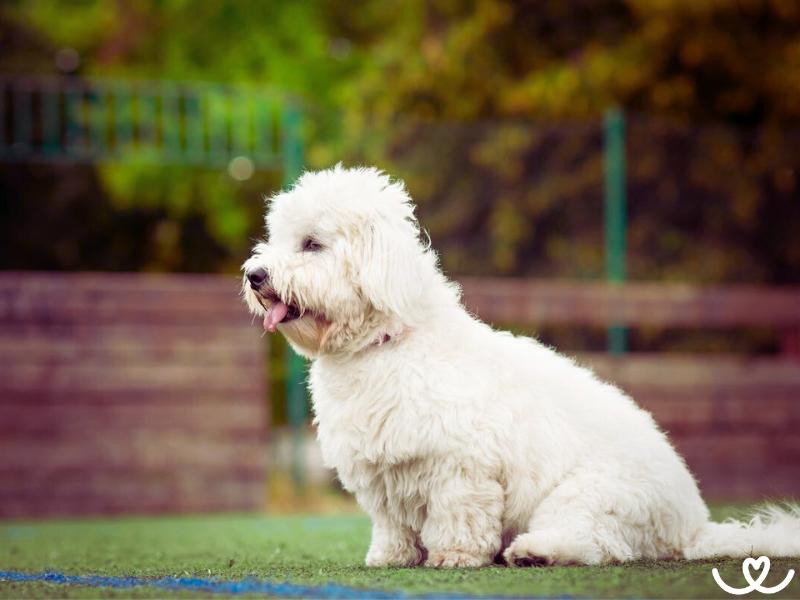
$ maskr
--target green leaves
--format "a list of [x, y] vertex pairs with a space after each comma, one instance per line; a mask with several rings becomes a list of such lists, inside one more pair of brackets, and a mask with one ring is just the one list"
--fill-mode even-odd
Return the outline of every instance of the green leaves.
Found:
[[[631, 120], [628, 136], [631, 270], [633, 277], [798, 280], [800, 239], [789, 226], [800, 218], [797, 198], [799, 159], [795, 149], [800, 123], [800, 6], [790, 2], [706, 2], [622, 0], [579, 2], [416, 0], [393, 3], [371, 0], [356, 5], [329, 0], [256, 2], [163, 0], [128, 2], [34, 0], [6, 4], [2, 14], [28, 43], [0, 58], [4, 70], [41, 71], [58, 48], [76, 48], [82, 61], [77, 75], [247, 83], [295, 99], [302, 109], [307, 165], [317, 168], [343, 161], [373, 163], [406, 180], [447, 269], [459, 272], [575, 277], [602, 276], [602, 113], [610, 104], [623, 107]], [[103, 191], [114, 210], [158, 213], [178, 232], [157, 239], [182, 240], [197, 215], [222, 254], [197, 269], [235, 269], [261, 229], [261, 197], [281, 185], [280, 173], [260, 169], [248, 181], [236, 181], [223, 171], [150, 167], [135, 161], [99, 168]], [[157, 268], [176, 268], [194, 260], [176, 241], [168, 262], [146, 261]]]

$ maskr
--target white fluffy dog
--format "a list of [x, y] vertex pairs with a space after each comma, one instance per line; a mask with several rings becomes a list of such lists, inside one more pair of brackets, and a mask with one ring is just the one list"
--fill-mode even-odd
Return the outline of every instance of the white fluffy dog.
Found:
[[476, 567], [504, 558], [509, 565], [596, 564], [645, 558], [653, 559], [759, 555], [800, 556], [800, 514], [797, 508], [767, 508], [748, 523], [712, 523], [691, 473], [651, 417], [620, 390], [533, 339], [496, 331], [473, 317], [461, 305], [459, 287], [445, 278], [429, 245], [422, 243], [412, 203], [403, 185], [372, 168], [337, 168], [304, 174], [293, 188], [272, 198], [267, 217], [268, 241], [257, 245], [245, 265], [244, 295], [251, 310], [263, 317], [264, 329], [283, 333], [296, 351], [312, 360], [310, 380], [316, 424], [324, 458], [372, 519], [373, 529], [366, 565]]

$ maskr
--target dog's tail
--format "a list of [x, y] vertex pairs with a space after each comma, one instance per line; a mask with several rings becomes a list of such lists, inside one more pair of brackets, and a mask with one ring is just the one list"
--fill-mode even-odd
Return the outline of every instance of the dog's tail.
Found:
[[793, 557], [800, 556], [800, 506], [793, 504], [778, 505], [770, 504], [762, 507], [754, 512], [748, 522], [730, 519], [722, 523], [708, 522], [694, 539], [684, 550], [684, 557], [688, 559], [698, 559], [718, 557], [744, 557], [748, 556]]

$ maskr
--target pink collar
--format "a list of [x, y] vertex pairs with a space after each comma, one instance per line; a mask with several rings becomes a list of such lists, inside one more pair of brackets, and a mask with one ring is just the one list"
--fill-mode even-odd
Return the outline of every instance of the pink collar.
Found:
[[372, 345], [376, 346], [380, 346], [391, 341], [392, 337], [387, 333], [388, 334], [384, 334], [376, 339], [372, 344]]

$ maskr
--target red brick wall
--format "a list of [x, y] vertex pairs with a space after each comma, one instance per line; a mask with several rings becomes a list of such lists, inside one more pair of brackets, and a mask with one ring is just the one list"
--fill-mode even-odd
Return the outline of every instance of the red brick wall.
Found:
[[614, 359], [600, 355], [583, 357], [585, 362], [595, 366], [600, 375], [618, 384], [635, 398], [637, 402], [651, 412], [685, 458], [706, 496], [713, 499], [755, 499], [771, 497], [800, 496], [800, 362], [793, 358], [757, 358], [665, 355], [645, 356], [632, 355]]
[[0, 281], [0, 517], [19, 517], [37, 515], [260, 509], [264, 504], [267, 415], [265, 344], [238, 297], [239, 279], [233, 276], [179, 275], [2, 273]]
[[[239, 301], [237, 277], [182, 275], [0, 273], [0, 516], [258, 509], [264, 505], [267, 419], [265, 341]], [[707, 355], [628, 355], [614, 360], [604, 355], [582, 356], [604, 377], [620, 385], [653, 414], [684, 455], [708, 497], [722, 499], [800, 495], [800, 361], [797, 356], [751, 358]], [[528, 282], [482, 302], [478, 294], [499, 289], [490, 281], [471, 280], [466, 287], [466, 302], [493, 320], [506, 321], [503, 306], [522, 306], [535, 323], [558, 313], [557, 323], [602, 322], [609, 315], [590, 306], [616, 307], [615, 302], [578, 302], [586, 293], [605, 294], [598, 286]], [[726, 316], [725, 326], [733, 326], [754, 315], [762, 326], [770, 312], [747, 308], [760, 297], [753, 289], [694, 292], [683, 288], [658, 292], [651, 286], [624, 298], [638, 302], [647, 291], [647, 310], [624, 308], [627, 322], [646, 323], [653, 313], [668, 326], [677, 314], [682, 327], [689, 313], [702, 324], [709, 309]], [[781, 327], [794, 326], [800, 305], [791, 302], [794, 292], [767, 293]], [[688, 303], [694, 297], [697, 305], [675, 310], [675, 302]]]

